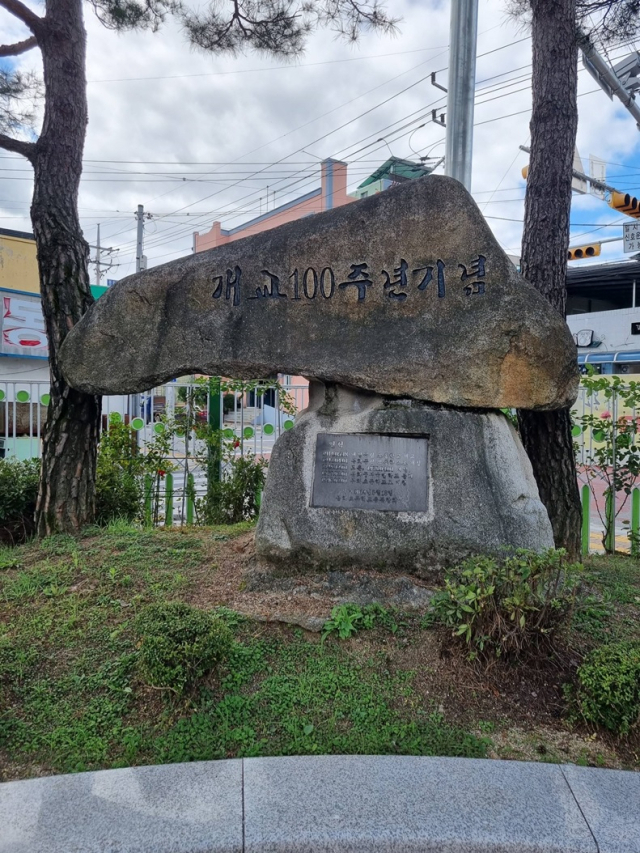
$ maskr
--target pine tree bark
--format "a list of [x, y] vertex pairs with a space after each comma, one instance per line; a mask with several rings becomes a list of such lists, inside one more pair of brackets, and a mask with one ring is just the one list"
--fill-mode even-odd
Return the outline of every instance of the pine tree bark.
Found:
[[47, 0], [46, 13], [38, 39], [42, 54], [45, 86], [45, 112], [42, 132], [33, 149], [34, 187], [31, 216], [37, 250], [43, 312], [49, 345], [50, 400], [43, 440], [41, 477], [36, 512], [37, 533], [42, 537], [57, 532], [75, 533], [95, 518], [95, 471], [102, 398], [77, 392], [66, 384], [59, 366], [59, 350], [68, 332], [93, 302], [89, 284], [88, 267], [89, 248], [83, 237], [78, 217], [77, 202], [87, 121], [85, 66], [85, 33], [82, 12], [82, 0]]
[[[526, 194], [521, 269], [523, 274], [564, 317], [566, 311], [566, 275], [570, 217], [572, 172], [577, 125], [577, 58], [576, 0], [531, 0], [533, 61], [531, 135], [531, 152]], [[518, 411], [518, 420], [523, 443], [531, 461], [541, 497], [550, 517], [556, 547], [566, 549], [573, 559], [579, 557], [581, 511], [574, 456], [569, 408], [550, 412]]]

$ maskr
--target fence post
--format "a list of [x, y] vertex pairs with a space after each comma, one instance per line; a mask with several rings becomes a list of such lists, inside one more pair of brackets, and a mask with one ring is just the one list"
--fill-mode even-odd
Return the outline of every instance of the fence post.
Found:
[[194, 481], [194, 477], [192, 473], [189, 472], [187, 482], [187, 496], [186, 519], [188, 525], [193, 525], [194, 521], [194, 492], [195, 488]]
[[590, 489], [588, 485], [583, 485], [581, 492], [582, 504], [582, 529], [581, 533], [582, 537], [582, 553], [585, 557], [589, 554], [590, 544]]
[[215, 445], [209, 443], [208, 454], [208, 467], [207, 476], [215, 482], [219, 482], [221, 478], [221, 437], [220, 432], [222, 428], [222, 405], [221, 382], [220, 377], [212, 377], [209, 379], [208, 400], [208, 422], [211, 429], [216, 435]]
[[604, 544], [606, 553], [615, 553], [615, 492], [609, 491], [605, 497], [605, 516], [606, 532]]
[[151, 474], [147, 473], [144, 480], [144, 520], [145, 526], [149, 527], [152, 526], [152, 499], [153, 483]]
[[640, 555], [640, 542], [637, 540], [640, 532], [640, 491], [637, 487], [632, 490], [631, 532], [631, 554], [636, 557]]
[[165, 526], [173, 526], [173, 506], [174, 490], [173, 473], [167, 472], [165, 479], [165, 520], [164, 522]]

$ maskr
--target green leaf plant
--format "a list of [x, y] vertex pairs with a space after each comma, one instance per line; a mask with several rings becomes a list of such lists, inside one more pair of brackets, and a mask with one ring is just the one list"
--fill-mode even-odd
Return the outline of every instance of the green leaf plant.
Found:
[[[589, 371], [581, 380], [589, 401], [595, 401], [603, 397], [608, 407], [601, 411], [585, 411], [580, 416], [574, 411], [574, 438], [583, 437], [584, 449], [584, 472], [592, 494], [598, 497], [604, 484], [604, 507], [601, 501], [595, 504], [604, 530], [602, 538], [605, 551], [612, 554], [615, 550], [615, 530], [616, 520], [623, 511], [640, 475], [640, 446], [637, 440], [640, 429], [640, 417], [635, 416], [635, 409], [640, 402], [640, 383], [633, 381], [625, 382], [618, 376], [601, 376], [593, 373], [593, 369], [588, 365]], [[623, 494], [623, 501], [617, 501], [615, 496]], [[576, 452], [581, 450], [576, 444]]]

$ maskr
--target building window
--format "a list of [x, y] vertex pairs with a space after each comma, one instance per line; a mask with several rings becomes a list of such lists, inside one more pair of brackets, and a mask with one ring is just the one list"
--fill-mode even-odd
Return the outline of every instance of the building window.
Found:
[[633, 283], [622, 283], [620, 284], [610, 284], [570, 286], [567, 301], [567, 314], [571, 315], [631, 308], [633, 304]]

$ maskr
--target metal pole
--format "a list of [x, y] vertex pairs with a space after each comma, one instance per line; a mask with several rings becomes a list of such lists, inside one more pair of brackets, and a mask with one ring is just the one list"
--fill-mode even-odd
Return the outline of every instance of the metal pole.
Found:
[[143, 245], [144, 223], [144, 209], [143, 205], [138, 205], [136, 214], [137, 224], [137, 236], [136, 259], [136, 272], [140, 272], [143, 268], [143, 264], [142, 260], [143, 256]]
[[579, 44], [583, 55], [583, 63], [588, 70], [610, 97], [616, 96], [636, 121], [638, 127], [640, 130], [640, 107], [636, 103], [633, 96], [622, 83], [615, 72], [602, 58], [591, 43], [588, 37], [583, 34]]
[[[572, 174], [574, 178], [578, 178], [589, 182], [594, 188], [608, 192], [621, 192], [611, 185], [607, 184], [607, 183], [594, 178], [578, 170], [572, 169]], [[519, 149], [526, 153], [530, 153], [531, 150], [529, 146], [520, 145]]]
[[101, 255], [100, 232], [100, 223], [97, 226], [96, 259], [96, 282], [97, 286], [101, 286]]
[[[143, 261], [143, 246], [144, 224], [144, 209], [143, 205], [138, 205], [136, 214], [137, 226], [136, 266], [136, 272], [138, 273], [145, 268]], [[136, 416], [144, 413], [141, 412], [141, 398], [139, 393], [131, 396]], [[140, 440], [143, 431], [136, 433], [136, 440], [140, 446]]]
[[445, 174], [461, 181], [469, 192], [471, 189], [471, 179], [476, 59], [478, 7], [478, 0], [451, 0], [450, 39], [450, 52], [446, 126]]
[[210, 377], [208, 391], [208, 420], [209, 426], [215, 438], [215, 444], [210, 442], [208, 450], [208, 478], [213, 482], [220, 482], [221, 478], [222, 456], [222, 438], [221, 431], [223, 426], [221, 382], [220, 377]]
[[589, 485], [583, 485], [581, 492], [582, 514], [582, 527], [581, 531], [582, 549], [582, 554], [586, 556], [589, 554], [590, 544], [590, 489]]

